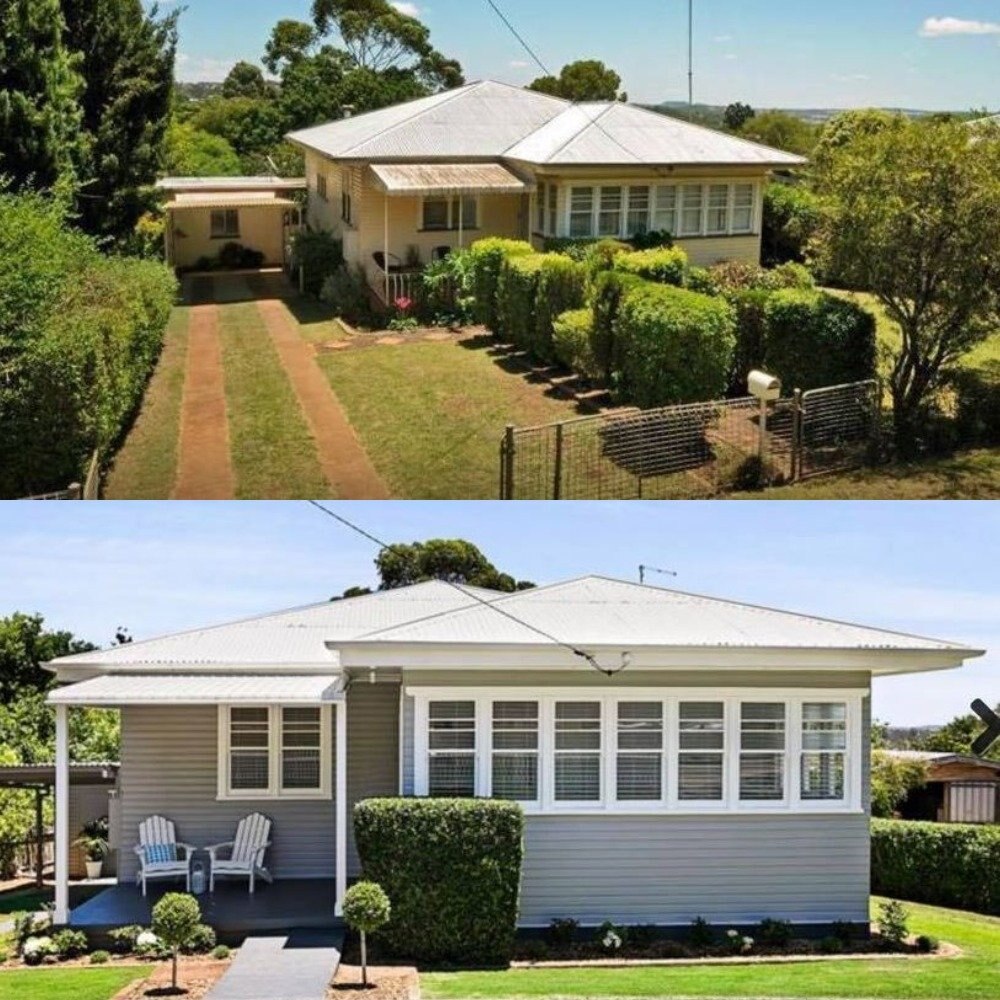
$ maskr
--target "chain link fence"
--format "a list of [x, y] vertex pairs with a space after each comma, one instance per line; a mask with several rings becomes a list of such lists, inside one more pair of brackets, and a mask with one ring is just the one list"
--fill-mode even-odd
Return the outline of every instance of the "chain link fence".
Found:
[[762, 407], [754, 397], [673, 406], [643, 411], [630, 409], [533, 427], [508, 427], [500, 449], [500, 496], [504, 499], [686, 499], [708, 497], [769, 482], [778, 483], [859, 463], [869, 452], [878, 429], [878, 383], [861, 383], [793, 396]]

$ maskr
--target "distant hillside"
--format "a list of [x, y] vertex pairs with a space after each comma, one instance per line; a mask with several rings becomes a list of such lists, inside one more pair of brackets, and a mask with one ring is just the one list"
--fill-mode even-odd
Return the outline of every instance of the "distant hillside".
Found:
[[943, 727], [939, 725], [926, 725], [917, 727], [889, 726], [887, 730], [887, 741], [889, 746], [893, 748], [908, 748], [914, 743], [932, 735]]
[[188, 100], [203, 100], [221, 93], [222, 89], [222, 84], [218, 82], [184, 82], [176, 81], [175, 86], [178, 96]]
[[[656, 105], [648, 105], [652, 109], [672, 116], [707, 124], [721, 125], [726, 106], [695, 103], [691, 108], [686, 102], [674, 101], [666, 101]], [[812, 124], [822, 124], [844, 109], [819, 108], [813, 109], [801, 109], [785, 108], [769, 109], [757, 108], [758, 112], [765, 110], [777, 110], [794, 116]], [[886, 108], [886, 110], [917, 118], [935, 113], [926, 110], [898, 108]], [[965, 116], [968, 112], [954, 112], [958, 115]]]

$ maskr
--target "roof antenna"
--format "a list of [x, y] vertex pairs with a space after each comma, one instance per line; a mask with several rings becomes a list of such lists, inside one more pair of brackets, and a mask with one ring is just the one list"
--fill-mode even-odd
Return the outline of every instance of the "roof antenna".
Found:
[[647, 565], [639, 565], [639, 574], [640, 584], [645, 584], [645, 578], [647, 573], [654, 573], [673, 577], [677, 577], [678, 573], [674, 571], [659, 568]]
[[694, 4], [693, 0], [689, 0], [688, 21], [688, 88], [689, 108], [693, 109], [694, 103]]

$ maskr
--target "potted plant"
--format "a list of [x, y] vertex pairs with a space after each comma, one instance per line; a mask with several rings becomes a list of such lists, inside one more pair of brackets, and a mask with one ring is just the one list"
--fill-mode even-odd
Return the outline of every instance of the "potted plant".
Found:
[[100, 879], [103, 862], [109, 851], [108, 838], [108, 820], [106, 816], [86, 823], [75, 843], [83, 849], [86, 857], [87, 879]]

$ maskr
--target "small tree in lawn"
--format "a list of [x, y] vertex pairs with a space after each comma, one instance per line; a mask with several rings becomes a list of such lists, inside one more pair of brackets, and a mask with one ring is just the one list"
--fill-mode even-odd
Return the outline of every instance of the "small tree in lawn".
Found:
[[363, 881], [357, 883], [346, 892], [343, 905], [343, 914], [348, 925], [359, 932], [361, 941], [362, 981], [364, 986], [368, 986], [367, 969], [366, 934], [380, 929], [389, 921], [391, 910], [390, 901], [379, 884]]
[[199, 904], [193, 896], [183, 893], [168, 893], [157, 902], [152, 911], [152, 930], [172, 954], [172, 990], [177, 991], [177, 958], [179, 950], [189, 943], [201, 921], [201, 913]]

